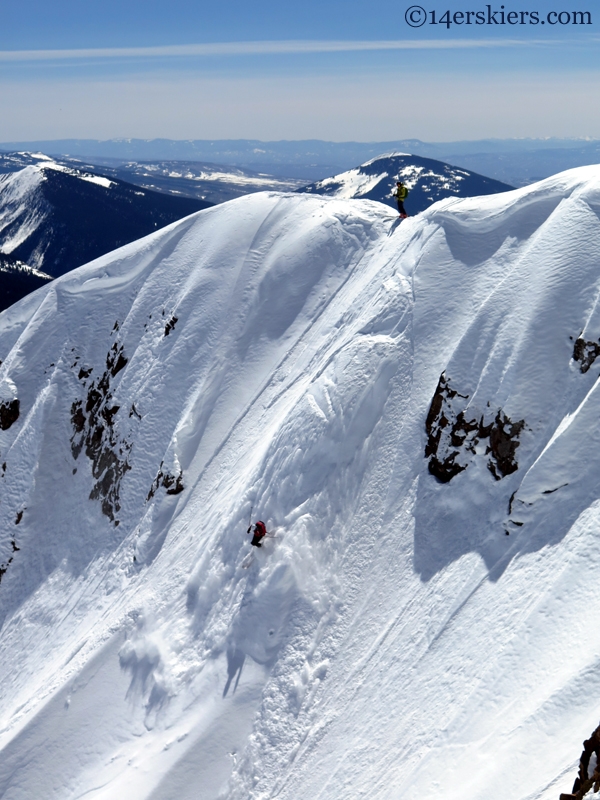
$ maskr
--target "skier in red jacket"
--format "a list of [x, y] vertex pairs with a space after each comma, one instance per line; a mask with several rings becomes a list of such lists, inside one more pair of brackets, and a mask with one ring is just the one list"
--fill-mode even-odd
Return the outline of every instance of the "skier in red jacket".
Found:
[[249, 527], [247, 533], [253, 532], [253, 537], [251, 543], [251, 545], [258, 547], [262, 547], [261, 540], [266, 536], [267, 532], [265, 523], [261, 521], [257, 521], [254, 525]]

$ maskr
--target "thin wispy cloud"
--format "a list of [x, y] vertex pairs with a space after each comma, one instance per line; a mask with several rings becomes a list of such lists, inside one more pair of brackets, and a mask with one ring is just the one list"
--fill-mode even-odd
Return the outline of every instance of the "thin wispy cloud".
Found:
[[557, 44], [554, 40], [498, 39], [423, 39], [416, 40], [343, 41], [293, 40], [207, 43], [184, 45], [171, 45], [147, 47], [70, 49], [54, 50], [0, 50], [0, 62], [11, 62], [129, 58], [155, 58], [266, 55], [273, 54], [298, 54], [398, 50], [431, 50], [526, 47]]

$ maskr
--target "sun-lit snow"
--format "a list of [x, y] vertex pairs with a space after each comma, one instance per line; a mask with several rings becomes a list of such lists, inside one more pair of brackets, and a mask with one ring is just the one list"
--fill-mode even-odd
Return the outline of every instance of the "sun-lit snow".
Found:
[[[247, 193], [266, 190], [273, 191], [292, 191], [302, 186], [302, 181], [295, 179], [287, 179], [248, 171], [232, 166], [227, 167], [196, 162], [176, 161], [140, 162], [131, 161], [122, 164], [118, 167], [109, 167], [109, 173], [142, 185], [172, 193], [187, 193], [196, 196], [201, 189], [212, 201], [219, 202]], [[148, 184], [148, 178], [157, 180], [157, 185]], [[103, 167], [96, 167], [101, 171]]]
[[105, 188], [110, 188], [115, 185], [115, 182], [103, 176], [92, 174], [77, 170], [55, 162], [51, 162], [43, 165], [43, 169], [52, 169], [70, 174], [82, 180], [99, 185]]
[[[133, 185], [44, 160], [23, 167], [23, 162], [32, 160], [32, 155], [9, 153], [0, 166], [11, 169], [16, 166], [21, 168], [0, 175], [0, 261], [10, 269], [17, 261], [54, 276], [62, 274], [127, 242], [135, 240], [175, 220], [206, 207], [208, 203], [191, 198], [168, 196], [164, 194], [139, 190]], [[29, 281], [23, 273], [18, 280], [16, 275], [9, 281], [3, 280], [4, 293], [0, 300], [0, 309], [5, 309], [39, 285], [37, 280]]]
[[374, 175], [364, 174], [358, 168], [346, 172], [341, 175], [325, 179], [319, 182], [319, 187], [325, 190], [330, 186], [335, 186], [335, 196], [344, 199], [359, 198], [370, 191], [389, 175], [386, 171]]
[[371, 159], [364, 162], [362, 166], [369, 166], [376, 163], [382, 159], [387, 159], [392, 158], [398, 156], [403, 157], [410, 157], [411, 153], [399, 151], [389, 151], [389, 152], [381, 154]]
[[42, 153], [38, 152], [27, 153], [20, 150], [19, 155], [24, 156], [29, 156], [38, 160], [43, 161], [53, 162], [53, 158]]
[[250, 176], [216, 169], [214, 170], [206, 169], [195, 172], [189, 171], [163, 170], [159, 167], [153, 167], [153, 165], [144, 165], [148, 172], [156, 172], [160, 174], [166, 173], [169, 177], [180, 178], [197, 181], [220, 181], [226, 183], [230, 183], [242, 186], [247, 185], [255, 191], [259, 190], [263, 187], [267, 187], [271, 188], [275, 183], [279, 183], [282, 189], [288, 188], [292, 189], [297, 187], [298, 181], [292, 181], [278, 180], [270, 176]]
[[150, 190], [187, 197], [193, 197], [213, 203], [219, 203], [247, 193], [261, 191], [293, 191], [304, 185], [301, 179], [288, 179], [229, 166], [198, 162], [165, 160], [148, 162], [124, 161], [112, 159], [99, 159], [100, 163], [66, 156], [53, 158], [40, 153], [22, 152], [0, 153], [0, 172], [18, 170], [30, 165], [41, 166], [67, 173], [81, 180], [94, 183], [106, 188], [115, 189], [121, 180]]
[[[600, 167], [577, 169], [521, 190], [480, 198], [450, 198], [403, 222], [378, 202], [261, 192], [200, 212], [59, 278], [0, 315], [0, 407], [1, 523], [0, 795], [5, 798], [180, 800], [353, 800], [362, 796], [382, 800], [555, 800], [572, 785], [582, 741], [598, 724], [599, 651], [597, 573], [600, 562], [598, 378], [599, 370]], [[260, 517], [274, 536], [252, 551], [245, 529]]]

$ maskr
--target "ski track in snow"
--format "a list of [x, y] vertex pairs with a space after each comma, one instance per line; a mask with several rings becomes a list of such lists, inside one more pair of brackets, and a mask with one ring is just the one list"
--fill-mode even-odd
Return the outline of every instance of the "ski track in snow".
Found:
[[[596, 633], [600, 455], [594, 342], [599, 342], [600, 170], [590, 166], [502, 195], [443, 201], [399, 225], [395, 214], [379, 203], [264, 192], [197, 213], [53, 281], [0, 315], [0, 485], [1, 642], [0, 794], [3, 798], [201, 800], [353, 800], [357, 798], [548, 800], [571, 788], [582, 739], [597, 726], [600, 634]], [[462, 469], [444, 484], [428, 472], [426, 420], [441, 374], [451, 389], [444, 408], [459, 432], [439, 442]], [[513, 448], [515, 471], [492, 474], [488, 439], [461, 434], [460, 419], [484, 427], [496, 419], [524, 420]], [[248, 563], [250, 509], [274, 534]], [[580, 338], [592, 363], [575, 359]]]

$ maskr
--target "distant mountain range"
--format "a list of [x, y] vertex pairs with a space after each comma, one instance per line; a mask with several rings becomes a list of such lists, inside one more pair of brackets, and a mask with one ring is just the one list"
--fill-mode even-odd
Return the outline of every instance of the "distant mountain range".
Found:
[[37, 163], [0, 176], [0, 310], [8, 306], [49, 279], [63, 274], [106, 253], [212, 204], [202, 200], [149, 191], [122, 181], [67, 167], [38, 153]]
[[[247, 169], [204, 162], [171, 160], [137, 161], [120, 161], [116, 159], [96, 159], [94, 163], [81, 163], [82, 167], [103, 173], [151, 190], [184, 196], [195, 197], [215, 204], [222, 203], [240, 196], [261, 191], [293, 191], [304, 183], [298, 179], [284, 179]], [[75, 159], [71, 159], [71, 163], [76, 164]]]
[[591, 142], [578, 147], [568, 148], [547, 148], [533, 151], [525, 150], [518, 152], [485, 152], [466, 154], [450, 154], [447, 160], [453, 163], [519, 186], [524, 186], [571, 168], [592, 165], [600, 163], [600, 142]]
[[514, 187], [463, 169], [432, 159], [406, 154], [396, 153], [374, 159], [356, 168], [312, 184], [303, 188], [302, 192], [332, 196], [347, 199], [367, 199], [379, 201], [395, 208], [396, 202], [392, 195], [397, 180], [402, 180], [410, 191], [405, 206], [408, 213], [414, 215], [424, 210], [437, 201], [449, 197], [466, 197], [493, 194], [510, 190]]
[[[55, 163], [74, 169], [83, 170], [127, 182], [146, 189], [186, 197], [194, 197], [212, 204], [224, 202], [246, 194], [262, 191], [293, 191], [304, 184], [300, 179], [283, 179], [246, 169], [205, 162], [170, 160], [138, 161], [99, 157], [85, 160], [68, 156], [52, 158]], [[31, 164], [40, 163], [41, 153], [20, 152], [0, 153], [0, 173], [11, 172]]]
[[524, 185], [572, 167], [594, 164], [600, 162], [600, 140], [547, 138], [543, 139], [496, 139], [449, 142], [426, 142], [416, 139], [406, 139], [378, 142], [330, 142], [318, 140], [301, 140], [297, 141], [223, 140], [115, 139], [106, 141], [69, 139], [26, 142], [11, 142], [0, 144], [0, 149], [38, 151], [90, 159], [97, 164], [101, 158], [136, 161], [159, 161], [182, 160], [230, 165], [286, 178], [314, 181], [342, 172], [386, 152], [405, 152], [450, 163], [514, 185]]

